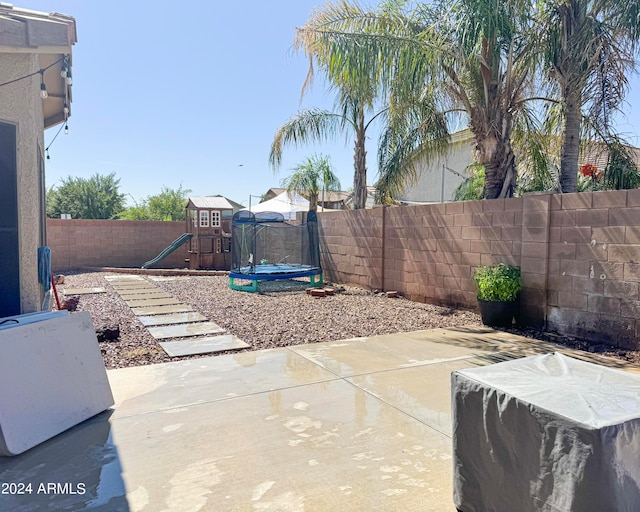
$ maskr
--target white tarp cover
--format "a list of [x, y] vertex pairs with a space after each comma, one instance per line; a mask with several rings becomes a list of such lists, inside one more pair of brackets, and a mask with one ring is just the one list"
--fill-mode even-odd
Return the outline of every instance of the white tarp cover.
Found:
[[526, 512], [530, 511], [577, 512], [640, 512], [640, 377], [624, 372], [581, 361], [555, 353], [495, 364], [485, 367], [461, 370], [452, 374], [454, 476], [454, 503], [461, 512]]

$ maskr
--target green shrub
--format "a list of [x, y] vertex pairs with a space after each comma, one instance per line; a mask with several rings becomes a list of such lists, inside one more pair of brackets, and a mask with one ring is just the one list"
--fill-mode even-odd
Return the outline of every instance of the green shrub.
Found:
[[475, 269], [473, 279], [477, 286], [477, 298], [489, 301], [502, 301], [507, 302], [515, 300], [518, 293], [522, 287], [521, 273], [519, 267], [508, 265], [502, 263], [498, 265], [488, 266], [480, 266]]

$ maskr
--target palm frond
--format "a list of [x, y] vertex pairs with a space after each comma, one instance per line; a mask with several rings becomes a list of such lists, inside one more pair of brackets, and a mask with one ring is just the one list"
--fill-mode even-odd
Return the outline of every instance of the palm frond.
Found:
[[443, 154], [447, 150], [450, 139], [445, 116], [427, 96], [423, 96], [420, 101], [416, 103], [401, 115], [397, 112], [388, 119], [387, 126], [379, 141], [378, 159], [379, 177], [376, 183], [376, 192], [377, 202], [383, 202], [389, 199], [399, 199], [404, 188], [408, 185], [415, 184], [419, 177], [418, 165], [428, 165], [438, 156]]
[[335, 137], [345, 123], [350, 121], [343, 116], [330, 111], [318, 109], [306, 109], [298, 112], [277, 130], [272, 143], [269, 158], [272, 169], [277, 170], [281, 165], [283, 146], [299, 147], [311, 142], [320, 142]]

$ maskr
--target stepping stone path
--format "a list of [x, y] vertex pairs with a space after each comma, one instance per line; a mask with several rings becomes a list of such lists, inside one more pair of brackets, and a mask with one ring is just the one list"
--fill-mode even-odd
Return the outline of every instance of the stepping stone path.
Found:
[[153, 337], [163, 341], [159, 343], [170, 357], [211, 353], [247, 348], [249, 345], [233, 335], [225, 334], [225, 329], [212, 322], [189, 306], [182, 303], [166, 292], [140, 276], [124, 274], [104, 277], [127, 304]]

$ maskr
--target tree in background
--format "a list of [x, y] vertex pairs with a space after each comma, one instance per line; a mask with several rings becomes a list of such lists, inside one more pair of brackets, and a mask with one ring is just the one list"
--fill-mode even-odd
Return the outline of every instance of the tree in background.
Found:
[[116, 216], [124, 207], [124, 194], [119, 193], [119, 181], [114, 172], [104, 176], [97, 173], [87, 179], [70, 177], [62, 179], [60, 185], [52, 187], [47, 193], [47, 216], [53, 218], [59, 218], [61, 214], [70, 214], [73, 219], [110, 219]]
[[178, 189], [171, 189], [166, 187], [162, 187], [161, 192], [156, 195], [148, 197], [147, 202], [152, 220], [177, 221], [185, 220], [185, 208], [187, 201], [187, 197], [191, 190], [182, 188], [181, 184]]
[[119, 213], [118, 218], [125, 220], [148, 220], [171, 221], [180, 221], [185, 220], [185, 207], [190, 189], [183, 189], [181, 184], [177, 189], [173, 189], [163, 186], [159, 194], [149, 196], [134, 206], [130, 207]]
[[[515, 154], [511, 142], [511, 134], [518, 117], [531, 115], [524, 104], [534, 80], [536, 37], [532, 25], [533, 4], [519, 1], [497, 2], [490, 0], [441, 0], [429, 4], [419, 3], [408, 12], [403, 2], [386, 2], [381, 9], [364, 11], [354, 3], [343, 2], [328, 4], [315, 14], [300, 31], [306, 47], [321, 55], [330, 81], [341, 80], [352, 84], [365, 69], [366, 76], [375, 78], [388, 96], [392, 132], [387, 137], [380, 164], [379, 196], [395, 195], [402, 181], [415, 172], [412, 163], [417, 155], [423, 156], [442, 150], [441, 142], [445, 139], [443, 117], [454, 121], [456, 114], [467, 122], [476, 142], [477, 161], [485, 168], [484, 198], [506, 197], [513, 194], [516, 182]], [[410, 110], [417, 98], [423, 103], [419, 110]], [[426, 137], [427, 147], [421, 141], [429, 131], [434, 137]], [[410, 113], [403, 125], [402, 115]]]
[[640, 37], [640, 24], [638, 20], [640, 9], [640, 0], [615, 1], [611, 0], [544, 0], [539, 3], [541, 19], [540, 28], [540, 45], [544, 52], [555, 94], [561, 99], [562, 115], [557, 126], [561, 131], [562, 145], [560, 159], [560, 181], [563, 192], [576, 192], [578, 188], [578, 163], [582, 141], [600, 141], [609, 146], [611, 171], [607, 181], [610, 188], [625, 188], [635, 183], [632, 171], [630, 180], [621, 178], [620, 169], [628, 166], [631, 156], [612, 129], [611, 124], [614, 116], [619, 112], [628, 88], [628, 78], [636, 67], [635, 57]]
[[339, 180], [334, 173], [328, 156], [318, 155], [314, 155], [309, 157], [302, 163], [293, 168], [294, 173], [288, 177], [282, 180], [281, 185], [286, 188], [288, 193], [296, 192], [306, 197], [309, 201], [309, 211], [317, 211], [318, 198], [321, 192], [336, 192], [340, 191], [340, 184]]
[[[277, 130], [272, 143], [269, 159], [272, 169], [276, 170], [280, 167], [283, 148], [287, 144], [296, 147], [313, 142], [323, 142], [332, 138], [339, 134], [353, 134], [354, 140], [354, 209], [365, 209], [367, 187], [366, 138], [370, 127], [374, 120], [387, 112], [386, 108], [377, 109], [376, 105], [380, 91], [380, 75], [370, 72], [367, 61], [359, 61], [357, 54], [353, 60], [350, 55], [335, 53], [333, 48], [314, 36], [312, 31], [317, 23], [323, 23], [313, 15], [303, 28], [298, 30], [294, 45], [297, 50], [302, 50], [309, 58], [310, 68], [302, 90], [303, 95], [313, 82], [316, 65], [326, 76], [331, 90], [336, 93], [335, 107], [334, 111], [315, 109], [301, 110]], [[331, 73], [333, 60], [342, 58], [347, 59], [355, 70], [350, 73]]]

